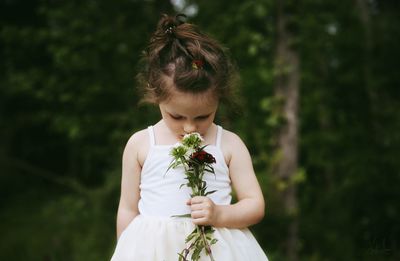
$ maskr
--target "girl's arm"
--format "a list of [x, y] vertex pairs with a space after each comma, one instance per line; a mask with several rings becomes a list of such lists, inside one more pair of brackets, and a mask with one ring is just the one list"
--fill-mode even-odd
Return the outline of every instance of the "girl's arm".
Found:
[[193, 222], [199, 225], [212, 225], [216, 227], [243, 228], [258, 223], [264, 216], [265, 205], [263, 195], [253, 169], [251, 158], [247, 148], [240, 138], [236, 135], [230, 132], [225, 131], [223, 137], [224, 137], [222, 145], [224, 146], [223, 151], [229, 151], [231, 156], [229, 162], [230, 177], [237, 196], [238, 202], [231, 205], [215, 205], [209, 198], [203, 197], [195, 197], [188, 203], [191, 205]]
[[142, 132], [138, 132], [133, 135], [128, 141], [124, 150], [122, 161], [122, 168], [121, 191], [120, 199], [117, 216], [117, 238], [119, 239], [120, 235], [126, 228], [129, 224], [139, 213], [138, 209], [139, 193], [139, 189], [141, 166], [139, 160], [139, 148], [141, 147], [144, 133]]

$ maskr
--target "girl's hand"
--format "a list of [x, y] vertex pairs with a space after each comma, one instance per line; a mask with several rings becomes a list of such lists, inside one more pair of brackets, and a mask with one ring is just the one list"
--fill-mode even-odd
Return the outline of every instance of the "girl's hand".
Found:
[[207, 197], [201, 196], [196, 196], [187, 201], [187, 205], [189, 205], [191, 209], [191, 214], [192, 220], [195, 225], [212, 225], [216, 224], [217, 218], [217, 207], [211, 199]]

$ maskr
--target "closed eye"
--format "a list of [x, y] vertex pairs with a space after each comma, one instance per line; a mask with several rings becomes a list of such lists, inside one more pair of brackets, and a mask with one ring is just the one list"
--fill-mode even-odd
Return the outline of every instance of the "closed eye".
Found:
[[178, 120], [183, 119], [183, 117], [178, 115], [174, 115], [170, 114], [171, 118], [176, 119], [174, 120]]
[[202, 115], [204, 116], [200, 116], [195, 119], [199, 120], [204, 120], [208, 119], [210, 115]]
[[[195, 119], [200, 121], [205, 120], [209, 118], [211, 114], [207, 115], [202, 115], [195, 118]], [[175, 120], [180, 120], [184, 119], [184, 117], [179, 115], [177, 115], [169, 114], [171, 118], [173, 118]]]

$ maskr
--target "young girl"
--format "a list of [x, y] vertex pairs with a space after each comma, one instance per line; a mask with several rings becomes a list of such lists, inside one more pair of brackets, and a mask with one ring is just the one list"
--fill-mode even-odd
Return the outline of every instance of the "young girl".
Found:
[[[132, 135], [127, 144], [123, 156], [123, 165], [121, 187], [121, 194], [117, 218], [117, 232], [118, 242], [111, 261], [174, 261], [179, 259], [178, 254], [186, 247], [185, 238], [192, 232], [195, 225], [209, 225], [215, 228], [213, 235], [218, 241], [211, 246], [212, 256], [217, 261], [262, 261], [269, 260], [247, 227], [260, 221], [264, 215], [264, 199], [255, 175], [248, 150], [239, 137], [233, 133], [224, 129], [213, 122], [220, 102], [229, 102], [234, 69], [223, 48], [214, 40], [202, 33], [193, 25], [181, 20], [182, 16], [170, 17], [163, 15], [146, 51], [144, 59], [146, 65], [139, 78], [145, 85], [145, 100], [159, 106], [162, 119], [154, 125]], [[186, 186], [180, 187], [185, 181], [184, 170], [180, 168], [167, 170], [172, 159], [170, 152], [174, 145], [182, 139], [183, 135], [198, 132], [204, 139], [205, 150], [216, 158], [214, 166], [215, 175], [209, 173], [204, 175], [209, 191], [216, 190], [216, 192], [206, 197], [190, 197], [190, 192]], [[231, 205], [231, 187], [235, 191], [238, 201]], [[204, 251], [199, 260], [211, 260]], [[190, 212], [191, 218], [173, 217]]]

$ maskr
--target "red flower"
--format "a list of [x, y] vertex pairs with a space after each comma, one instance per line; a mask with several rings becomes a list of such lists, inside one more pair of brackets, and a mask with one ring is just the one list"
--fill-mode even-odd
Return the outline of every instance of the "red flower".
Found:
[[194, 152], [191, 156], [192, 159], [201, 164], [208, 163], [208, 164], [215, 163], [216, 163], [216, 161], [214, 157], [210, 154], [203, 150], [198, 151]]

